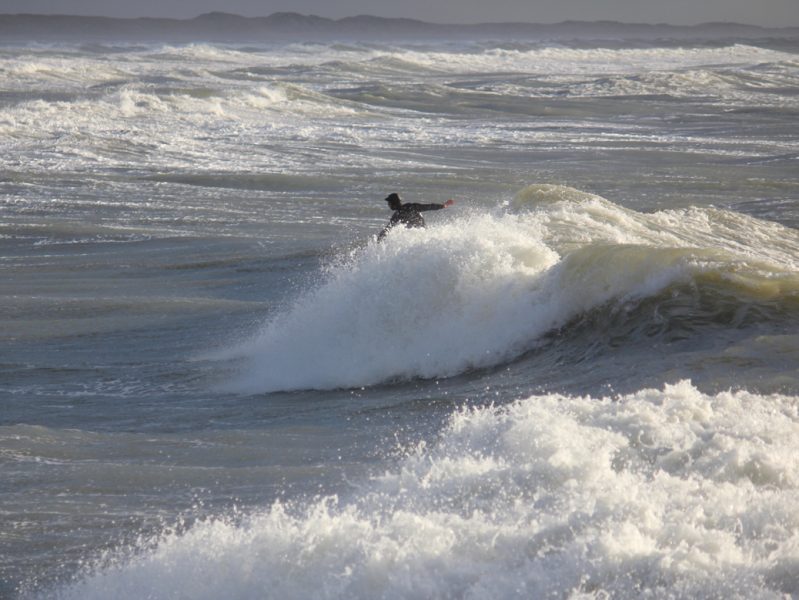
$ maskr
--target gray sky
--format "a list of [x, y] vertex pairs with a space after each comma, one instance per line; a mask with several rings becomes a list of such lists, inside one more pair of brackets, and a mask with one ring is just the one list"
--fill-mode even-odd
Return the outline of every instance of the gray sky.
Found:
[[693, 24], [710, 21], [727, 21], [768, 26], [799, 26], [799, 0], [326, 0], [0, 0], [0, 13], [40, 13], [94, 15], [124, 17], [159, 17], [190, 18], [209, 11], [223, 11], [248, 16], [265, 16], [278, 11], [290, 11], [335, 18], [360, 14], [368, 14], [391, 17], [409, 17], [432, 22], [459, 23], [518, 21], [547, 23], [568, 20], [613, 20], [629, 22], [659, 22], [675, 24]]

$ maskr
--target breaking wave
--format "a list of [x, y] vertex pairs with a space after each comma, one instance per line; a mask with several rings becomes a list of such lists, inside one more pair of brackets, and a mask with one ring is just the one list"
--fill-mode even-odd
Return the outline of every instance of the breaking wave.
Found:
[[660, 390], [648, 389], [617, 398], [574, 397], [555, 394], [520, 399], [509, 406], [456, 410], [434, 446], [419, 445], [386, 474], [365, 483], [350, 499], [334, 497], [278, 504], [248, 517], [202, 521], [185, 533], [166, 533], [126, 556], [112, 553], [104, 560], [104, 568], [49, 596], [60, 600], [104, 598], [350, 598], [775, 598], [799, 594], [799, 522], [796, 499], [799, 482], [798, 402], [795, 397], [737, 392], [706, 395], [686, 381]]
[[[321, 283], [296, 301], [289, 309], [271, 318], [252, 339], [220, 354], [245, 359], [246, 366], [231, 387], [249, 393], [365, 386], [398, 379], [447, 377], [475, 369], [502, 365], [535, 347], [544, 335], [598, 309], [611, 315], [619, 306], [682, 293], [682, 288], [712, 291], [720, 305], [753, 304], [785, 311], [799, 311], [799, 274], [795, 260], [799, 253], [799, 236], [794, 230], [727, 211], [695, 208], [646, 214], [626, 209], [591, 194], [556, 186], [533, 186], [521, 192], [513, 204], [489, 213], [476, 213], [440, 222], [425, 230], [395, 230], [384, 243], [372, 243], [328, 268]], [[649, 313], [640, 313], [635, 319], [653, 319]], [[696, 315], [698, 329], [706, 315]], [[766, 309], [755, 318], [769, 318]]]

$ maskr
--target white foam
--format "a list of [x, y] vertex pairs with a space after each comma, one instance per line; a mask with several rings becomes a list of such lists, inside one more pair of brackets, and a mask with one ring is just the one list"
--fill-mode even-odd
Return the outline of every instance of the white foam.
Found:
[[372, 481], [350, 499], [329, 498], [296, 506], [276, 505], [239, 523], [221, 520], [198, 523], [187, 534], [165, 534], [154, 551], [146, 551], [54, 594], [59, 599], [140, 598], [406, 598], [779, 598], [799, 592], [799, 398], [741, 392], [706, 395], [684, 381], [661, 391], [649, 389], [618, 398], [569, 397], [556, 394], [530, 397], [504, 407], [462, 410], [455, 413], [434, 447], [419, 446], [386, 475]]
[[426, 231], [396, 231], [384, 245], [372, 244], [343, 265], [331, 269], [327, 282], [299, 301], [289, 312], [270, 322], [256, 339], [232, 352], [253, 357], [253, 367], [236, 386], [246, 390], [266, 390], [367, 385], [393, 377], [420, 375], [428, 377], [451, 374], [463, 369], [465, 364], [477, 365], [495, 361], [497, 352], [506, 356], [509, 346], [527, 341], [530, 335], [519, 334], [519, 329], [538, 331], [541, 326], [530, 313], [530, 295], [545, 293], [544, 274], [557, 260], [556, 254], [537, 241], [538, 236], [526, 234], [523, 222], [511, 229], [490, 216], [476, 216], [467, 223], [453, 224]]

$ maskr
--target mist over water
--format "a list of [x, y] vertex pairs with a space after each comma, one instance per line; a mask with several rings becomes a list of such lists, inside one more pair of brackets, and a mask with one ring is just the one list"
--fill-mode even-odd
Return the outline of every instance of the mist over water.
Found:
[[[796, 441], [799, 437], [799, 178], [799, 47], [791, 41], [479, 42], [228, 44], [36, 44], [0, 46], [0, 407], [0, 596], [12, 598], [191, 598], [672, 597], [778, 598], [799, 594]], [[374, 238], [390, 217], [383, 198], [392, 191], [416, 203], [456, 199], [454, 207], [426, 214], [426, 230], [393, 230], [381, 244]]]

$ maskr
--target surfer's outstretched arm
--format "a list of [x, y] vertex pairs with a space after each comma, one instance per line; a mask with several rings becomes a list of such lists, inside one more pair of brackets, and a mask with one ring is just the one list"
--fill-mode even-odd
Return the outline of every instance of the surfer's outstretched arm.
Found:
[[407, 206], [416, 211], [421, 212], [433, 210], [439, 210], [450, 206], [454, 204], [454, 200], [450, 199], [443, 204], [437, 203], [424, 204], [414, 203], [405, 204], [402, 206]]

